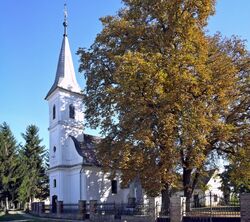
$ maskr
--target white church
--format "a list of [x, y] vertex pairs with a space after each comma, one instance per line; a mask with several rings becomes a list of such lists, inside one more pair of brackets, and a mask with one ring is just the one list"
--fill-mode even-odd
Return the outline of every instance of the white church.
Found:
[[54, 82], [45, 98], [48, 102], [49, 108], [49, 137], [50, 143], [49, 147], [50, 157], [50, 167], [48, 171], [50, 183], [50, 201], [53, 205], [57, 200], [69, 204], [78, 203], [79, 200], [87, 200], [85, 201], [95, 200], [98, 202], [106, 202], [127, 203], [131, 197], [137, 202], [142, 202], [144, 198], [143, 191], [138, 181], [133, 182], [128, 188], [124, 189], [120, 187], [120, 181], [119, 176], [111, 181], [108, 177], [109, 175], [103, 173], [95, 154], [95, 145], [101, 139], [94, 136], [85, 134], [83, 126], [84, 119], [83, 108], [83, 98], [80, 86], [78, 84], [76, 78], [70, 48], [67, 33], [67, 16], [65, 12], [63, 27], [64, 25], [64, 33]]

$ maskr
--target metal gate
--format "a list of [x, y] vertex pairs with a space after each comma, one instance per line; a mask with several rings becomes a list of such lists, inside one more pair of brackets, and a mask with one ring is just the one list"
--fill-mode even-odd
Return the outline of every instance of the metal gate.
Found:
[[195, 222], [193, 221], [202, 222], [218, 222], [216, 221], [225, 222], [240, 222], [240, 202], [238, 197], [236, 196], [231, 196], [230, 198], [226, 199], [215, 194], [210, 193], [210, 194], [206, 196], [202, 196], [194, 195], [194, 198], [191, 200], [190, 205], [190, 209], [188, 210], [187, 206], [182, 209], [184, 209], [183, 214], [183, 222]]

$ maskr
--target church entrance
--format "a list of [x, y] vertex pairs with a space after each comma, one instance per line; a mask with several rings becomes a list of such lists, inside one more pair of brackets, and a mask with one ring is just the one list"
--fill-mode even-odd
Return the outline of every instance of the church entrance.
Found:
[[57, 211], [57, 195], [53, 195], [52, 198], [52, 213], [56, 213]]

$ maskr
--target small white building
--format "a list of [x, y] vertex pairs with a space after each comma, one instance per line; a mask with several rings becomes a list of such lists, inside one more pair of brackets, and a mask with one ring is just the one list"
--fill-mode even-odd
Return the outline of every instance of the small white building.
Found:
[[138, 202], [142, 201], [143, 196], [142, 189], [139, 182], [135, 182], [125, 189], [121, 189], [119, 175], [111, 181], [108, 177], [109, 175], [102, 172], [94, 151], [94, 145], [101, 139], [94, 136], [85, 134], [83, 126], [84, 119], [83, 108], [83, 98], [81, 90], [76, 79], [67, 33], [67, 21], [65, 16], [63, 25], [64, 31], [61, 49], [59, 57], [55, 79], [53, 84], [45, 98], [48, 102], [49, 108], [49, 137], [50, 143], [49, 147], [50, 159], [50, 167], [48, 171], [50, 183], [50, 200], [52, 204], [58, 201], [62, 201], [67, 204], [76, 203], [80, 200], [96, 200], [99, 202], [120, 202], [127, 203], [130, 197]]
[[[193, 192], [191, 200], [191, 207], [208, 206], [210, 206], [210, 202], [212, 206], [216, 206], [220, 204], [224, 197], [223, 195], [223, 191], [221, 189], [222, 184], [218, 169], [213, 169], [206, 172], [205, 175], [201, 176], [199, 181], [196, 186], [196, 187]], [[184, 196], [184, 192], [183, 191], [179, 191], [174, 194], [174, 196]]]
[[208, 170], [208, 175], [201, 178], [203, 185], [203, 190], [201, 187], [202, 185], [198, 184], [197, 188], [195, 189], [193, 194], [194, 200], [194, 201], [200, 199], [200, 203], [199, 204], [206, 206], [210, 206], [210, 201], [212, 206], [216, 206], [220, 204], [220, 203], [224, 197], [223, 195], [223, 191], [221, 189], [222, 184], [220, 174], [219, 176], [219, 171], [218, 169], [214, 169], [209, 171]]

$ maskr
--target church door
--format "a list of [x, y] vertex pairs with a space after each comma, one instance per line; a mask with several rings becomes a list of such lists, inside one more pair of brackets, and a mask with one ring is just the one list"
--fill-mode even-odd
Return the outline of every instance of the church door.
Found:
[[56, 213], [57, 209], [57, 197], [58, 196], [54, 195], [52, 197], [52, 213]]

